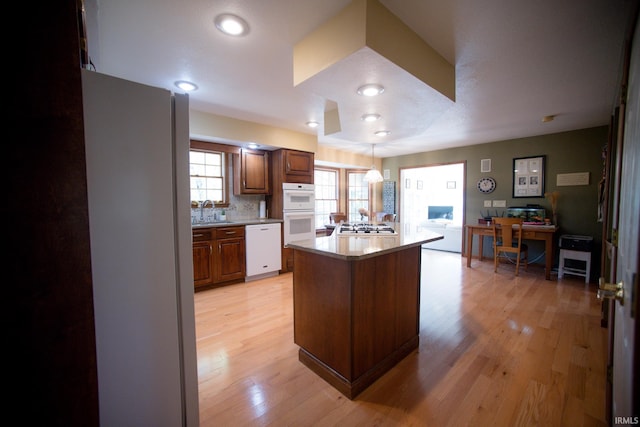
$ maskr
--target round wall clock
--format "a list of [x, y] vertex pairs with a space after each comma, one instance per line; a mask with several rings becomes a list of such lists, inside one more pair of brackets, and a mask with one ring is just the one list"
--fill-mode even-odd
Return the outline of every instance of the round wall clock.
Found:
[[480, 179], [477, 184], [478, 190], [483, 193], [489, 193], [493, 192], [496, 187], [496, 182], [493, 178], [487, 177]]

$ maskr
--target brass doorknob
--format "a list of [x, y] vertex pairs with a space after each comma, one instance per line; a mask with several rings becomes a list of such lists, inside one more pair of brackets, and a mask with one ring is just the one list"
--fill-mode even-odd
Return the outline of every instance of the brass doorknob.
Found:
[[599, 277], [599, 284], [597, 294], [598, 299], [603, 299], [603, 298], [616, 300], [621, 304], [619, 305], [624, 305], [624, 285], [623, 280], [615, 284], [609, 283], [605, 283], [605, 278]]

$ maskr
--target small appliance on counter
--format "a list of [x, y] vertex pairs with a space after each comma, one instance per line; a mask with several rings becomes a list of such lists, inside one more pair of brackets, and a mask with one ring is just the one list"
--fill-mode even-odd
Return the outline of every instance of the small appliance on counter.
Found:
[[529, 204], [524, 207], [511, 207], [507, 208], [507, 217], [523, 218], [524, 224], [545, 224], [546, 212], [545, 208], [539, 205], [533, 205]]

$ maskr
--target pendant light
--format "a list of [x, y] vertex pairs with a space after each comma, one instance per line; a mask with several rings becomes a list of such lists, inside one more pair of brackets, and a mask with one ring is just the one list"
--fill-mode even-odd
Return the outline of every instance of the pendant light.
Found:
[[368, 170], [363, 179], [368, 182], [371, 183], [383, 182], [383, 177], [379, 171], [375, 168], [374, 155], [374, 145], [376, 144], [372, 144], [372, 165], [370, 170]]

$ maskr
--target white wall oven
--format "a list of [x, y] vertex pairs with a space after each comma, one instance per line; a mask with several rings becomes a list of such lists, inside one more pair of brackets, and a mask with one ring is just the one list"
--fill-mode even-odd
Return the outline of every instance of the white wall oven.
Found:
[[315, 211], [315, 189], [314, 184], [290, 183], [283, 183], [283, 211]]
[[315, 188], [313, 184], [291, 183], [283, 183], [283, 231], [284, 239], [283, 243], [285, 246], [291, 242], [300, 240], [315, 239]]

